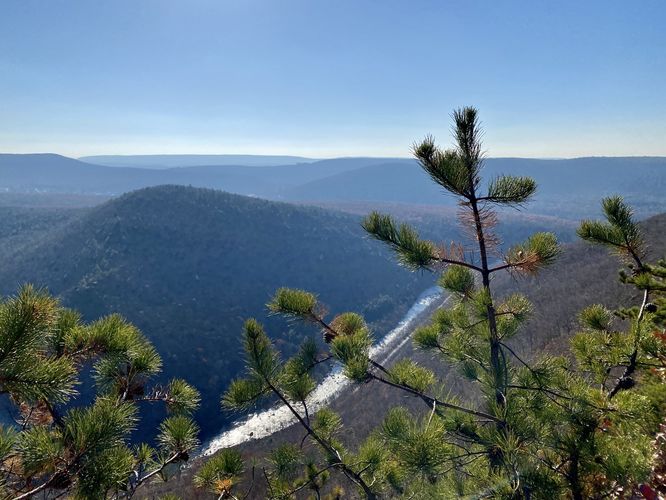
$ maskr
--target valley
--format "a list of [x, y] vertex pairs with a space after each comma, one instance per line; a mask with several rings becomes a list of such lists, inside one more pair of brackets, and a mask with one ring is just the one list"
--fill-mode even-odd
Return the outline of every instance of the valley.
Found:
[[[603, 249], [590, 246], [581, 241], [565, 245], [564, 251], [557, 263], [536, 279], [516, 280], [509, 275], [499, 275], [493, 286], [499, 296], [506, 296], [519, 291], [526, 294], [534, 305], [536, 311], [511, 346], [524, 359], [530, 361], [543, 354], [559, 355], [568, 350], [571, 337], [578, 329], [576, 318], [581, 309], [591, 304], [600, 303], [613, 307], [640, 301], [640, 297], [631, 287], [623, 286], [617, 279], [618, 261]], [[344, 444], [350, 446], [363, 441], [380, 423], [388, 410], [396, 406], [405, 406], [417, 416], [427, 416], [430, 410], [418, 397], [409, 396], [379, 383], [357, 384], [346, 382], [343, 387], [329, 402], [330, 407], [341, 415], [344, 427], [341, 436]], [[287, 427], [279, 420], [274, 430], [268, 425], [260, 426], [261, 431], [255, 436], [253, 423], [261, 423], [261, 413], [248, 419], [241, 417], [239, 425], [205, 447], [203, 451], [206, 455], [222, 445], [238, 446], [247, 458], [265, 457], [269, 451], [284, 443], [299, 442], [303, 437], [303, 430], [297, 424]], [[425, 322], [434, 309], [446, 306], [446, 296], [441, 296], [413, 318], [403, 338], [390, 353], [389, 359], [378, 351], [376, 359], [390, 366], [399, 359], [410, 358], [435, 371], [445, 384], [435, 390], [437, 395], [455, 394], [466, 395], [468, 385], [443, 359], [415, 349], [409, 336], [415, 327]], [[642, 225], [650, 248], [650, 256], [655, 258], [666, 254], [666, 213], [644, 221]], [[176, 482], [176, 488], [187, 493], [190, 498], [210, 498], [207, 494], [191, 487], [191, 478], [205, 460], [206, 456], [198, 457]], [[162, 485], [158, 482], [150, 486], [150, 494], [172, 491], [175, 484], [167, 483]], [[248, 485], [249, 479], [247, 475], [244, 480]], [[575, 295], [568, 292], [575, 288]], [[277, 410], [271, 409], [269, 415]]]
[[[117, 311], [135, 324], [149, 337], [165, 360], [163, 380], [173, 377], [187, 378], [205, 395], [198, 417], [202, 422], [202, 439], [211, 439], [230, 419], [219, 410], [219, 396], [240, 368], [237, 339], [243, 321], [250, 316], [266, 322], [285, 356], [292, 354], [307, 331], [298, 325], [284, 325], [269, 316], [264, 304], [279, 286], [291, 286], [317, 291], [333, 314], [350, 309], [365, 315], [379, 339], [391, 329], [422, 291], [433, 285], [435, 277], [425, 274], [413, 274], [394, 265], [391, 254], [363, 236], [359, 223], [362, 214], [385, 206], [366, 203], [351, 210], [336, 205], [322, 208], [273, 202], [206, 189], [175, 186], [142, 189], [91, 207], [0, 207], [3, 218], [0, 244], [2, 293], [11, 294], [18, 283], [28, 282], [47, 288], [90, 320]], [[439, 208], [417, 207], [411, 211], [404, 210], [406, 222], [413, 222], [425, 236], [444, 243], [461, 237], [454, 209], [438, 216]], [[517, 241], [533, 230], [554, 229], [565, 242], [573, 238], [573, 225], [564, 221], [555, 223], [550, 219], [517, 215], [498, 228], [507, 245]], [[161, 414], [142, 421], [138, 437], [154, 427]], [[346, 277], [362, 280], [367, 286], [357, 288]], [[36, 194], [23, 198], [25, 204], [34, 202]]]
[[[389, 364], [410, 355], [442, 376], [450, 384], [441, 391], [465, 393], [465, 387], [434, 359], [413, 350], [408, 334], [414, 326], [426, 321], [433, 304], [442, 304], [443, 298], [431, 295], [427, 307], [412, 313], [407, 323], [395, 326], [421, 293], [433, 286], [436, 275], [409, 272], [396, 264], [393, 255], [363, 235], [359, 219], [374, 209], [391, 214], [417, 228], [421, 236], [443, 244], [466, 237], [458, 222], [458, 209], [450, 204], [411, 203], [416, 198], [392, 196], [391, 190], [364, 191], [365, 170], [375, 169], [393, 175], [384, 162], [356, 169], [358, 159], [345, 159], [339, 165], [340, 189], [333, 182], [330, 197], [319, 191], [317, 199], [306, 199], [305, 192], [316, 193], [316, 179], [309, 182], [307, 189], [272, 191], [274, 198], [293, 198], [290, 203], [177, 184], [148, 187], [122, 194], [69, 184], [62, 188], [37, 192], [31, 188], [0, 193], [0, 245], [2, 293], [12, 294], [17, 283], [30, 282], [47, 288], [89, 320], [117, 311], [138, 326], [154, 344], [165, 361], [161, 380], [184, 377], [202, 392], [202, 405], [195, 417], [201, 424], [202, 451], [209, 454], [224, 445], [240, 446], [248, 456], [259, 457], [266, 448], [294, 438], [299, 429], [289, 427], [290, 416], [274, 408], [262, 414], [263, 406], [244, 424], [234, 423], [239, 416], [221, 411], [218, 398], [241, 369], [239, 335], [243, 321], [250, 316], [264, 322], [284, 357], [290, 356], [306, 336], [320, 337], [316, 329], [296, 323], [289, 324], [269, 315], [265, 303], [280, 285], [316, 291], [332, 316], [346, 310], [360, 311], [369, 322], [376, 340], [395, 338], [394, 342], [375, 352]], [[542, 280], [515, 281], [505, 275], [494, 284], [503, 295], [520, 289], [537, 304], [537, 313], [514, 348], [527, 358], [537, 352], [566, 350], [576, 311], [596, 297], [620, 304], [624, 291], [616, 282], [611, 260], [601, 252], [575, 242], [576, 215], [589, 211], [583, 205], [555, 206], [537, 202], [537, 211], [502, 210], [498, 227], [500, 251], [538, 231], [552, 231], [567, 247], [562, 259], [566, 264], [547, 271]], [[385, 387], [353, 387], [335, 370], [319, 388], [318, 405], [326, 402], [354, 425], [346, 440], [358, 443], [389, 408], [400, 403], [419, 413], [426, 411], [419, 401], [398, 395]], [[666, 250], [662, 235], [666, 218], [658, 216], [645, 221], [653, 254]], [[149, 441], [164, 412], [154, 412], [143, 418], [133, 439]], [[280, 182], [293, 183], [306, 163], [292, 167], [232, 167], [238, 171], [273, 168], [290, 172]], [[127, 170], [147, 177], [173, 169], [154, 166], [144, 169], [122, 166], [102, 167], [114, 172]], [[583, 279], [591, 271], [596, 278], [574, 296], [557, 287]], [[576, 196], [561, 185], [540, 198]], [[178, 488], [188, 491], [190, 478], [200, 460], [182, 475]], [[660, 202], [644, 197], [643, 216], [661, 208]], [[84, 401], [92, 399], [92, 381], [87, 381], [81, 389]], [[225, 170], [225, 166], [201, 167], [203, 171]], [[231, 190], [245, 190], [224, 179]], [[561, 301], [548, 300], [555, 289]], [[131, 184], [117, 184], [118, 189], [128, 189]], [[324, 175], [315, 168], [310, 176]], [[360, 280], [365, 287], [352, 285]]]

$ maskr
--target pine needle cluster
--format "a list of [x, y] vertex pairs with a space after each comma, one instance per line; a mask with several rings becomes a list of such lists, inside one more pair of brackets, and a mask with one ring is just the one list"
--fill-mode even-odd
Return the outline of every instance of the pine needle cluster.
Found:
[[[66, 495], [80, 499], [130, 498], [140, 486], [153, 476], [167, 478], [169, 469], [187, 460], [189, 452], [197, 445], [198, 428], [189, 415], [199, 406], [199, 392], [182, 380], [173, 380], [165, 387], [150, 387], [149, 382], [161, 370], [161, 360], [156, 351], [138, 329], [118, 315], [111, 315], [89, 324], [84, 323], [75, 311], [64, 308], [45, 291], [26, 285], [16, 295], [0, 301], [0, 391], [8, 396], [16, 407], [16, 426], [0, 427], [0, 490], [3, 497], [21, 499], [45, 494], [47, 498]], [[160, 425], [157, 449], [144, 444], [131, 446], [129, 438], [140, 416], [140, 405], [165, 404], [170, 415]], [[81, 375], [91, 366], [97, 390], [96, 399], [89, 405], [76, 404]]]

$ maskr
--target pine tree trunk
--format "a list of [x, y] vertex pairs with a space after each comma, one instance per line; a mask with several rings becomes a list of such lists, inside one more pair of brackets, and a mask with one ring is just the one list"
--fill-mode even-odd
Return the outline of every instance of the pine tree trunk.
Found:
[[[489, 302], [487, 306], [487, 314], [490, 342], [490, 366], [492, 371], [496, 402], [499, 408], [504, 408], [506, 405], [506, 400], [504, 392], [504, 385], [505, 381], [504, 376], [506, 368], [503, 361], [497, 328], [496, 315], [490, 289], [490, 272], [488, 264], [487, 251], [485, 238], [483, 230], [483, 223], [476, 198], [474, 194], [470, 201], [474, 217], [475, 229], [480, 252], [482, 275], [482, 285], [489, 297]], [[501, 451], [495, 449], [490, 451], [489, 455], [491, 467], [496, 468], [500, 468], [503, 462], [503, 457]], [[504, 422], [497, 422], [496, 427], [498, 431], [502, 431], [506, 428]]]
[[579, 475], [579, 457], [577, 451], [572, 458], [571, 468], [569, 474], [569, 481], [573, 500], [584, 500], [583, 493]]

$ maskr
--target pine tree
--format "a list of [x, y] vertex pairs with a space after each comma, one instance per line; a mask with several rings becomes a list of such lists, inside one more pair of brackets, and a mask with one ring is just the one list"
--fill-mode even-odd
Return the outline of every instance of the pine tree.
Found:
[[[322, 353], [312, 340], [306, 341], [296, 356], [284, 362], [257, 320], [246, 322], [243, 335], [247, 369], [246, 377], [233, 381], [221, 402], [226, 409], [245, 410], [269, 396], [286, 405], [305, 432], [304, 442], [275, 449], [263, 474], [270, 498], [290, 498], [309, 487], [319, 499], [324, 479], [356, 488], [365, 497], [450, 498], [468, 495], [497, 498], [582, 498], [598, 486], [609, 492], [643, 478], [648, 473], [653, 412], [645, 412], [644, 404], [660, 405], [662, 391], [656, 390], [651, 399], [629, 389], [634, 372], [644, 363], [663, 364], [660, 337], [651, 334], [653, 312], [648, 311], [647, 292], [639, 312], [624, 312], [633, 318], [629, 335], [610, 335], [607, 323], [611, 314], [599, 306], [582, 312], [581, 319], [586, 328], [603, 331], [572, 342], [581, 370], [566, 357], [541, 356], [525, 361], [511, 346], [511, 338], [520, 333], [533, 308], [524, 295], [495, 296], [491, 277], [500, 272], [532, 276], [554, 262], [560, 250], [553, 233], [538, 233], [503, 253], [492, 230], [497, 221], [496, 207], [521, 208], [536, 192], [536, 183], [527, 177], [503, 176], [482, 183], [483, 152], [477, 110], [468, 107], [453, 112], [455, 146], [441, 151], [430, 136], [413, 148], [414, 155], [430, 178], [458, 200], [461, 224], [467, 229], [472, 244], [452, 243], [444, 246], [422, 239], [414, 229], [380, 213], [371, 213], [362, 223], [368, 234], [392, 248], [402, 266], [441, 273], [438, 284], [452, 295], [454, 306], [436, 311], [431, 322], [413, 334], [414, 346], [440, 357], [470, 383], [473, 390], [463, 400], [450, 394], [434, 373], [408, 358], [386, 367], [370, 357], [372, 335], [362, 316], [350, 311], [326, 320], [326, 309], [314, 294], [302, 290], [280, 289], [268, 306], [273, 313], [310, 324], [321, 332], [327, 351]], [[346, 377], [359, 384], [381, 383], [422, 400], [427, 411], [422, 418], [401, 407], [389, 411], [382, 425], [354, 450], [345, 449], [339, 438], [341, 418], [327, 408], [311, 413], [307, 401], [316, 384], [312, 369], [331, 360], [340, 364]], [[609, 244], [635, 260], [634, 272], [623, 279], [647, 290], [662, 286], [662, 268], [643, 263], [640, 234], [622, 201], [604, 201], [609, 224], [583, 222], [580, 233], [584, 238]], [[229, 467], [223, 458], [217, 464], [209, 462], [197, 479], [223, 498], [239, 486], [240, 466]], [[615, 367], [623, 366], [625, 371], [609, 386]], [[617, 345], [600, 353], [610, 336]]]
[[[149, 387], [149, 380], [161, 371], [161, 358], [139, 330], [118, 315], [111, 315], [89, 324], [84, 323], [77, 312], [64, 308], [46, 292], [27, 285], [14, 296], [0, 301], [0, 391], [8, 396], [17, 409], [17, 426], [0, 427], [0, 490], [3, 497], [19, 499], [30, 498], [38, 494], [56, 498], [68, 494], [81, 499], [128, 498], [151, 477], [160, 475], [166, 478], [168, 469], [188, 459], [188, 454], [197, 444], [197, 426], [189, 416], [199, 405], [199, 393], [184, 381], [175, 379], [164, 387]], [[170, 414], [160, 425], [157, 450], [145, 444], [130, 446], [129, 437], [139, 418], [140, 405], [165, 404]], [[91, 365], [97, 388], [97, 398], [88, 406], [75, 405], [80, 375]]]
[[627, 268], [620, 270], [620, 280], [641, 292], [642, 299], [640, 305], [612, 311], [600, 304], [592, 305], [581, 311], [579, 319], [582, 329], [572, 340], [572, 349], [581, 370], [599, 386], [594, 394], [599, 405], [578, 421], [569, 418], [571, 440], [567, 470], [574, 498], [584, 498], [596, 495], [616, 496], [627, 490], [627, 486], [645, 479], [652, 465], [652, 438], [664, 413], [666, 397], [663, 375], [666, 357], [666, 336], [663, 329], [663, 311], [650, 300], [663, 303], [663, 293], [666, 289], [664, 259], [654, 263], [647, 262], [647, 249], [639, 225], [634, 221], [631, 208], [618, 196], [604, 198], [602, 206], [606, 222], [584, 220], [577, 231], [581, 238], [594, 244], [603, 245], [619, 256]]

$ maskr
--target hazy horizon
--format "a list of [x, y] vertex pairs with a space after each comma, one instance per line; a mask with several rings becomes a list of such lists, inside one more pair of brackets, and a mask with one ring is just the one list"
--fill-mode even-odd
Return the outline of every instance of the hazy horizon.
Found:
[[[290, 157], [302, 159], [303, 163], [340, 159], [369, 158], [367, 159], [407, 160], [414, 159], [413, 156], [397, 156], [346, 155], [323, 157], [308, 157], [295, 154], [275, 154], [267, 153], [263, 154], [247, 153], [167, 153], [142, 153], [138, 154], [132, 153], [100, 153], [78, 156], [72, 156], [51, 151], [31, 151], [22, 152], [0, 151], [0, 154], [31, 155], [45, 155], [54, 154], [85, 162], [90, 159], [107, 157], [120, 158], [126, 158], [139, 157], [143, 158], [156, 157], [240, 157], [261, 158]], [[592, 158], [666, 158], [666, 153], [659, 155], [646, 155], [642, 154], [630, 155], [591, 155], [560, 157], [519, 156], [513, 155], [506, 156], [492, 155], [486, 155], [484, 159], [510, 159], [533, 160], [570, 160]]]
[[[94, 153], [78, 156], [64, 154], [53, 151], [0, 151], [0, 154], [27, 155], [45, 155], [54, 154], [85, 162], [87, 159], [108, 157], [123, 158], [140, 157], [144, 158], [153, 157], [198, 157], [254, 157], [258, 158], [287, 157], [299, 158], [305, 162], [314, 162], [328, 160], [361, 158], [394, 160], [392, 159], [407, 160], [414, 159], [413, 156], [403, 155], [386, 156], [382, 155], [345, 155], [321, 157], [307, 156], [288, 153], [249, 153], [245, 152], [233, 153], [220, 152], [204, 153], [184, 153], [180, 152], [170, 153]], [[590, 158], [666, 158], [666, 152], [662, 154], [625, 154], [612, 155], [602, 154], [595, 154], [575, 156], [550, 156], [486, 155], [484, 159], [514, 159], [537, 160], [570, 160]]]

